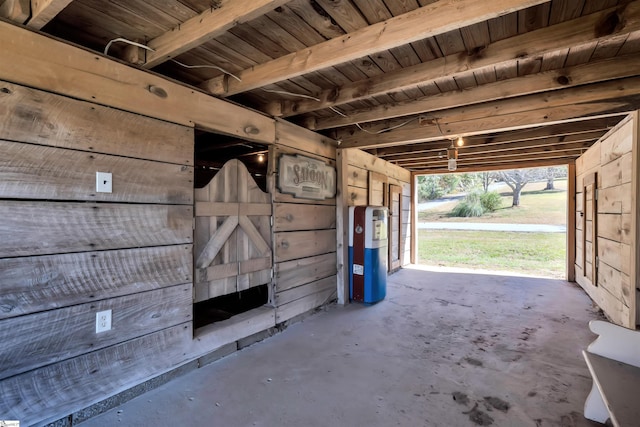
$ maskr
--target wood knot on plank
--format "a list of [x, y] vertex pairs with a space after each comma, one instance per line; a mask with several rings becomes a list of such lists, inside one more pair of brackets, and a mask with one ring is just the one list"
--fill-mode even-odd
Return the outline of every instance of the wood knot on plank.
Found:
[[595, 29], [595, 34], [596, 38], [607, 36], [619, 31], [623, 26], [623, 21], [620, 9], [607, 15], [600, 21], [596, 24]]
[[1, 88], [0, 87], [0, 92], [6, 94], [11, 94], [12, 92], [9, 88], [5, 87]]

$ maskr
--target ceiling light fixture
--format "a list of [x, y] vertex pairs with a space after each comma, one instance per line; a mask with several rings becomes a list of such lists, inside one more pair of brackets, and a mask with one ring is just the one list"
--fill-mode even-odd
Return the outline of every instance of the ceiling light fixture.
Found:
[[264, 161], [264, 154], [260, 153], [260, 155], [259, 153], [257, 159], [259, 163], [263, 163]]
[[457, 168], [458, 149], [454, 146], [454, 142], [452, 140], [451, 147], [447, 148], [448, 170], [452, 172], [456, 170]]

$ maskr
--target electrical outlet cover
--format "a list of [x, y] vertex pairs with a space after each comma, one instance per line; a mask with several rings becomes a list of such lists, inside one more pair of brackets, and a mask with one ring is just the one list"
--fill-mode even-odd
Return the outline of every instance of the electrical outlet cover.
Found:
[[112, 310], [101, 311], [96, 313], [96, 333], [105, 332], [111, 330]]
[[112, 173], [106, 172], [96, 172], [96, 192], [112, 193]]

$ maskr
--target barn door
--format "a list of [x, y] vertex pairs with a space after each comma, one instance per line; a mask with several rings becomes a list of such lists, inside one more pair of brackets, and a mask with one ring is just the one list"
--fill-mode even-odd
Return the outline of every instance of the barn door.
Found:
[[243, 164], [237, 160], [229, 160], [214, 177], [208, 185], [195, 191], [196, 219], [194, 240], [195, 270], [194, 303], [237, 292], [268, 283], [271, 279], [272, 257], [271, 226], [271, 206], [269, 194], [261, 191]]
[[396, 270], [401, 267], [402, 263], [401, 225], [402, 203], [402, 188], [399, 186], [389, 184], [389, 207], [389, 240], [388, 244], [389, 254], [389, 270], [392, 271]]

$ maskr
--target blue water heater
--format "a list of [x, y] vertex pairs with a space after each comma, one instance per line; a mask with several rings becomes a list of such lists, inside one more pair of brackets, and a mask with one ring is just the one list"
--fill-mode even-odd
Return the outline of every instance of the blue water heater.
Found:
[[386, 294], [387, 262], [387, 207], [357, 206], [349, 208], [349, 276], [350, 300], [370, 304], [375, 303], [385, 298]]

